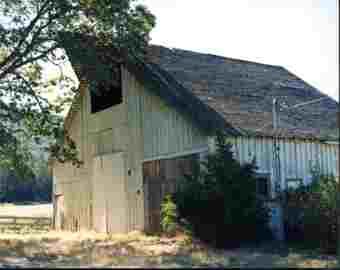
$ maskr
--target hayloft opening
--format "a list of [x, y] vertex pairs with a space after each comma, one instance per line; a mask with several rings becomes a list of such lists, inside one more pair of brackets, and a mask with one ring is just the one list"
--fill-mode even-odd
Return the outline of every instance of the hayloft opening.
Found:
[[123, 102], [122, 93], [121, 70], [119, 65], [113, 71], [113, 79], [108, 82], [103, 82], [101, 81], [96, 83], [95, 91], [90, 91], [91, 107], [91, 113], [95, 113], [109, 108], [113, 106], [121, 104]]

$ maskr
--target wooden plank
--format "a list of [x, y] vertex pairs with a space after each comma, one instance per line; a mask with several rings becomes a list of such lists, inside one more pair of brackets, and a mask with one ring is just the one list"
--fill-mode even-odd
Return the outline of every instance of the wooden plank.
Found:
[[174, 159], [167, 159], [151, 161], [143, 163], [143, 176], [145, 200], [144, 207], [145, 207], [146, 231], [151, 232], [160, 232], [160, 215], [161, 205], [166, 195], [174, 192], [176, 188], [179, 177], [185, 173], [191, 173], [192, 171], [193, 159], [198, 159], [199, 155], [191, 155]]

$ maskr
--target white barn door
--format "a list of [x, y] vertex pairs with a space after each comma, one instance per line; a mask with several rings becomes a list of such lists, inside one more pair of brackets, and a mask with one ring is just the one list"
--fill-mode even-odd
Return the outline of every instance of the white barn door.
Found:
[[126, 233], [126, 200], [124, 172], [124, 164], [123, 153], [115, 153], [96, 157], [95, 156], [93, 164], [94, 168], [93, 175], [93, 222], [95, 231], [105, 233]]

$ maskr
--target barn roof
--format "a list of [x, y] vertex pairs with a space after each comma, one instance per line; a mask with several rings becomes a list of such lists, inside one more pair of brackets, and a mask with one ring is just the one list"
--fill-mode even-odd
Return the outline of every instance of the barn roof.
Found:
[[150, 46], [148, 60], [167, 73], [207, 105], [212, 108], [234, 127], [250, 135], [262, 135], [269, 136], [273, 135], [272, 114], [272, 103], [274, 97], [290, 106], [326, 97], [319, 102], [289, 110], [283, 110], [279, 112], [280, 120], [278, 134], [285, 137], [320, 138], [338, 138], [339, 124], [338, 118], [339, 104], [334, 100], [310, 85], [283, 67], [263, 64], [241, 60], [177, 49], [171, 49], [161, 46]]
[[[272, 98], [277, 98], [281, 103], [285, 103], [289, 106], [325, 97], [319, 102], [289, 110], [283, 110], [279, 112], [280, 122], [276, 135], [283, 137], [290, 137], [333, 140], [339, 138], [339, 125], [338, 116], [339, 104], [334, 100], [310, 85], [283, 67], [263, 64], [241, 60], [177, 49], [172, 49], [161, 46], [151, 45], [147, 51], [147, 56], [145, 60], [132, 63], [126, 62], [128, 69], [136, 74], [137, 78], [156, 87], [151, 87], [172, 105], [191, 115], [192, 119], [207, 129], [223, 128], [233, 135], [241, 134], [247, 136], [273, 136], [272, 113]], [[70, 50], [66, 49], [69, 55]]]

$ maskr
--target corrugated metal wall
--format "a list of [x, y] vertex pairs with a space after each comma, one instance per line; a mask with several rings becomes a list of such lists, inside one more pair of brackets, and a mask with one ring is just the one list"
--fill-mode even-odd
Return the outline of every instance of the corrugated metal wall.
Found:
[[[332, 174], [335, 176], [339, 176], [339, 150], [338, 145], [321, 143], [316, 141], [292, 139], [279, 139], [280, 153], [280, 157], [282, 184], [285, 185], [285, 180], [288, 178], [302, 178], [305, 184], [310, 183], [311, 177], [311, 169], [316, 166], [320, 168], [321, 173], [326, 174]], [[272, 173], [273, 153], [273, 140], [270, 138], [253, 138], [239, 137], [239, 138], [231, 140], [234, 146], [235, 155], [241, 163], [251, 161], [255, 157], [260, 171]]]

